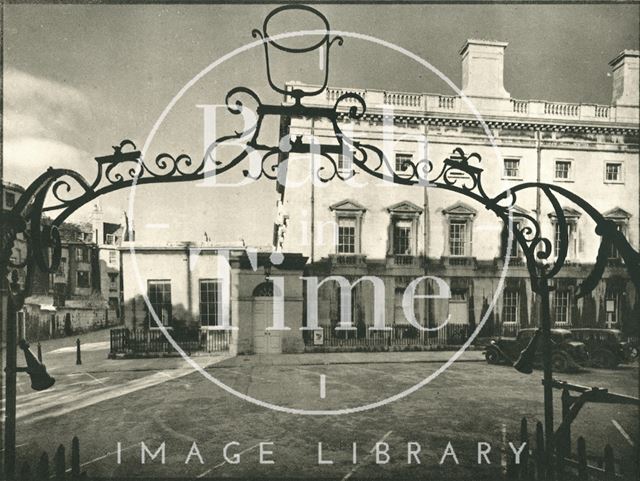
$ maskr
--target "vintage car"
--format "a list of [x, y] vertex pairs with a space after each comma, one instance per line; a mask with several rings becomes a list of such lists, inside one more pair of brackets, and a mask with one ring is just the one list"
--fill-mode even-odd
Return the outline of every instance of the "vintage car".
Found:
[[571, 331], [576, 340], [585, 343], [590, 359], [590, 365], [595, 367], [610, 368], [614, 368], [621, 363], [631, 362], [638, 357], [638, 346], [633, 343], [627, 341], [620, 330], [614, 329], [580, 328], [572, 328]]
[[[563, 372], [576, 370], [585, 365], [588, 360], [588, 353], [584, 343], [574, 340], [571, 331], [564, 329], [551, 329], [552, 351], [552, 362], [553, 370]], [[517, 337], [501, 337], [491, 340], [485, 351], [485, 358], [489, 364], [507, 363], [512, 364], [517, 360], [520, 354], [527, 346], [534, 335], [537, 329], [523, 329], [518, 332]], [[537, 368], [542, 366], [542, 342], [541, 339], [537, 346], [534, 359], [534, 364]]]

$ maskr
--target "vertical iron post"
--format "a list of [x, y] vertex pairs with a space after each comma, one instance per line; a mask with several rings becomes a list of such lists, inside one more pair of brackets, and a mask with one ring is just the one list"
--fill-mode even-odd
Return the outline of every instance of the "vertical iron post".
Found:
[[5, 418], [4, 441], [4, 463], [5, 477], [8, 481], [15, 479], [16, 445], [16, 397], [17, 355], [16, 310], [13, 297], [8, 286], [8, 282], [4, 281], [6, 287], [5, 291], [7, 294], [7, 305], [5, 321], [6, 327], [6, 349], [5, 372]]
[[539, 280], [540, 284], [541, 306], [541, 316], [543, 370], [544, 406], [544, 423], [545, 447], [547, 478], [552, 478], [553, 465], [554, 445], [553, 441], [554, 435], [553, 407], [552, 374], [551, 323], [550, 305], [549, 298], [550, 292], [545, 270], [541, 269]]

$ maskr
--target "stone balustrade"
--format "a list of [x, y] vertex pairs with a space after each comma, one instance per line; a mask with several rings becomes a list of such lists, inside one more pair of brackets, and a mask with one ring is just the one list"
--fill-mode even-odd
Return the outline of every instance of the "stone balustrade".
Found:
[[[521, 119], [573, 121], [603, 123], [638, 123], [640, 109], [636, 106], [613, 106], [582, 103], [584, 104], [536, 100], [501, 99], [478, 97], [467, 98], [482, 115], [513, 117]], [[472, 110], [466, 100], [457, 95], [425, 94], [402, 92], [341, 88], [327, 88], [324, 94], [304, 100], [306, 104], [317, 105], [334, 104], [340, 96], [349, 93], [356, 93], [365, 100], [368, 112], [394, 110], [393, 114], [414, 113], [434, 113], [472, 115]], [[342, 103], [347, 106], [357, 103], [354, 99], [345, 99]]]

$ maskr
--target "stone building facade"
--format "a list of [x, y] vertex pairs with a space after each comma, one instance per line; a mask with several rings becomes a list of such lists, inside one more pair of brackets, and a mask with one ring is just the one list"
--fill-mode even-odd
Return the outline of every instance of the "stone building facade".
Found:
[[[208, 242], [167, 245], [135, 245], [135, 258], [128, 244], [120, 248], [126, 328], [142, 332], [140, 339], [148, 343], [158, 329], [144, 299], [146, 295], [161, 323], [176, 336], [182, 328], [198, 330], [202, 346], [224, 335], [233, 352], [277, 353], [316, 349], [404, 345], [410, 348], [461, 343], [486, 316], [482, 335], [510, 334], [539, 322], [539, 299], [533, 294], [520, 248], [508, 242], [506, 225], [480, 204], [458, 194], [428, 186], [405, 186], [380, 180], [360, 172], [353, 175], [347, 151], [336, 160], [341, 179], [316, 183], [318, 168], [331, 175], [333, 166], [310, 154], [281, 154], [276, 195], [278, 207], [272, 248], [253, 250], [243, 246], [218, 246]], [[636, 250], [640, 241], [640, 195], [638, 151], [638, 51], [624, 51], [612, 61], [614, 86], [611, 106], [513, 99], [503, 85], [503, 62], [506, 43], [469, 40], [462, 49], [462, 96], [330, 88], [320, 96], [304, 99], [305, 105], [332, 106], [344, 93], [357, 92], [367, 102], [367, 111], [360, 120], [339, 119], [344, 134], [382, 149], [396, 174], [402, 175], [408, 161], [430, 160], [436, 173], [455, 148], [480, 155], [486, 193], [495, 195], [524, 181], [543, 182], [561, 186], [585, 198], [619, 226]], [[617, 328], [637, 337], [640, 303], [617, 253], [611, 249], [603, 279], [592, 294], [577, 300], [575, 289], [594, 264], [599, 246], [593, 223], [575, 204], [560, 202], [569, 224], [569, 250], [567, 264], [554, 282], [551, 304], [555, 327], [592, 326]], [[533, 216], [553, 245], [557, 240], [555, 210], [539, 191], [532, 190], [518, 196], [516, 213]], [[279, 132], [323, 144], [337, 143], [331, 122], [297, 117], [283, 119]], [[410, 326], [402, 299], [414, 280], [431, 275], [417, 284], [412, 309], [419, 325], [434, 328], [448, 320], [448, 329], [426, 335]], [[319, 281], [317, 309], [318, 328], [311, 332], [309, 305], [311, 286], [303, 276]], [[390, 330], [377, 334], [367, 328], [374, 325], [377, 307]], [[333, 276], [341, 276], [353, 285], [351, 299], [345, 298]], [[346, 311], [355, 329], [334, 334]], [[288, 330], [273, 330], [279, 311]], [[443, 287], [435, 278], [445, 281], [450, 295], [437, 298]], [[377, 285], [363, 276], [377, 277]], [[504, 289], [498, 289], [504, 274]]]
[[[462, 96], [381, 91], [364, 88], [329, 88], [319, 96], [304, 100], [308, 104], [331, 107], [342, 94], [356, 91], [368, 104], [363, 119], [351, 121], [344, 115], [339, 124], [347, 136], [380, 147], [399, 176], [404, 171], [403, 161], [431, 160], [437, 173], [456, 147], [480, 154], [485, 189], [491, 196], [525, 181], [552, 183], [578, 194], [619, 225], [635, 249], [639, 248], [640, 204], [638, 145], [638, 51], [625, 50], [612, 60], [613, 93], [611, 105], [577, 104], [512, 98], [502, 82], [506, 43], [470, 40], [462, 47]], [[538, 325], [539, 301], [532, 292], [520, 250], [514, 245], [508, 245], [505, 225], [489, 211], [458, 194], [425, 186], [404, 186], [376, 179], [360, 172], [350, 176], [348, 151], [337, 161], [348, 181], [312, 182], [313, 170], [323, 166], [321, 157], [313, 167], [307, 154], [286, 154], [286, 181], [279, 185], [282, 206], [276, 238], [283, 252], [299, 252], [310, 259], [304, 274], [322, 277], [341, 275], [352, 281], [367, 275], [383, 279], [386, 325], [408, 325], [402, 307], [402, 295], [409, 283], [420, 276], [436, 276], [446, 281], [452, 293], [449, 299], [418, 299], [414, 305], [416, 318], [424, 326], [437, 326], [448, 318], [450, 323], [477, 325], [495, 299], [495, 308], [487, 317], [484, 334], [512, 333], [521, 327]], [[587, 275], [597, 256], [599, 240], [587, 215], [569, 202], [560, 201], [569, 224], [569, 251], [567, 265], [556, 279], [551, 299], [554, 325], [614, 327], [637, 336], [640, 303], [615, 250], [611, 250], [604, 278], [593, 293], [579, 300], [575, 295], [576, 285]], [[517, 207], [539, 221], [544, 235], [557, 242], [556, 221], [551, 204], [539, 193], [531, 192], [518, 196]], [[282, 132], [324, 143], [336, 142], [330, 122], [292, 117], [281, 125]], [[354, 325], [372, 326], [374, 290], [371, 282], [360, 282], [354, 287], [352, 313]], [[320, 325], [336, 326], [340, 318], [340, 292], [336, 283], [328, 282], [320, 288]], [[429, 279], [418, 286], [418, 294], [433, 294], [439, 288]], [[503, 291], [497, 290], [507, 255], [510, 259]]]

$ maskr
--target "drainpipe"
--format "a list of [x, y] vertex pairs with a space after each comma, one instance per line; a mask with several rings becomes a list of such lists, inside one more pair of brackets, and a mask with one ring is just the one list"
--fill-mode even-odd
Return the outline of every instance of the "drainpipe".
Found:
[[[539, 183], [541, 182], [541, 153], [542, 149], [541, 144], [541, 132], [539, 128], [535, 132], [535, 144], [537, 161], [536, 168], [536, 182]], [[540, 221], [541, 199], [540, 189], [536, 189], [536, 220], [540, 226]]]

